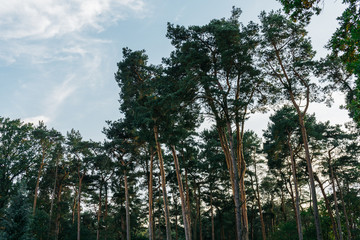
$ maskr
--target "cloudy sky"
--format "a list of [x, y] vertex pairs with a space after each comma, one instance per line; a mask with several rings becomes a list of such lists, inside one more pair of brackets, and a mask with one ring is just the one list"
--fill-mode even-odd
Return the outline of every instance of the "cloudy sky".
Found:
[[[121, 116], [118, 110], [119, 89], [114, 79], [117, 64], [121, 59], [121, 49], [126, 46], [134, 50], [145, 49], [152, 63], [157, 64], [161, 62], [161, 58], [168, 56], [172, 48], [169, 41], [165, 36], [167, 22], [183, 25], [203, 25], [215, 18], [229, 17], [232, 6], [240, 7], [243, 11], [241, 21], [245, 23], [251, 20], [256, 21], [261, 10], [279, 9], [280, 5], [274, 0], [180, 0], [15, 0], [3, 1], [0, 12], [0, 116], [23, 119], [23, 121], [36, 123], [40, 120], [65, 134], [72, 128], [80, 131], [85, 139], [102, 140], [104, 137], [101, 132], [106, 120], [116, 120]], [[322, 48], [337, 25], [336, 18], [343, 9], [339, 1], [327, 1], [322, 15], [315, 18], [309, 29], [313, 44], [321, 57], [327, 53]], [[333, 123], [341, 123], [347, 120], [347, 112], [338, 110], [339, 100], [331, 110], [318, 105], [313, 105], [312, 109], [321, 120], [331, 119]], [[255, 115], [246, 125], [261, 134], [261, 129], [267, 125], [267, 115]]]

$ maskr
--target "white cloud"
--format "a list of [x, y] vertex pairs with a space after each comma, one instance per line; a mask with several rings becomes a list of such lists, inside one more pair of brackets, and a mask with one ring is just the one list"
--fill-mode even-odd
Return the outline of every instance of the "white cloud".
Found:
[[54, 87], [53, 91], [50, 94], [50, 95], [45, 104], [49, 106], [48, 111], [48, 112], [52, 113], [56, 111], [61, 104], [69, 97], [74, 93], [77, 88], [77, 86], [74, 82], [74, 80], [76, 76], [72, 74], [72, 75], [67, 76], [65, 80], [59, 85]]
[[102, 30], [104, 25], [109, 22], [113, 22], [125, 17], [130, 13], [141, 15], [145, 12], [145, 3], [141, 0], [48, 0], [29, 0], [25, 1], [19, 0], [14, 0], [10, 1], [4, 1], [0, 9], [0, 39], [19, 39], [23, 38], [40, 39], [45, 39], [64, 35], [70, 33], [78, 32], [88, 28], [94, 29], [98, 31]]
[[41, 116], [30, 117], [23, 119], [23, 122], [27, 123], [31, 123], [36, 125], [41, 121], [45, 123], [45, 124], [49, 122], [50, 122], [50, 118], [46, 116], [40, 115]]

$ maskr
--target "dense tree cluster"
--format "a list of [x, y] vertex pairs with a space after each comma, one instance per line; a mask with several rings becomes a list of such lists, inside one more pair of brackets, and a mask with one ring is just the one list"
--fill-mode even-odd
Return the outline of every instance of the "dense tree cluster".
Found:
[[[360, 239], [360, 165], [359, 122], [356, 116], [358, 69], [358, 48], [347, 50], [339, 46], [336, 52], [336, 36], [341, 34], [341, 27], [331, 40], [333, 53], [326, 58], [317, 61], [305, 28], [312, 14], [322, 10], [314, 6], [318, 1], [300, 1], [307, 6], [297, 5], [297, 1], [282, 1], [288, 12], [294, 11], [295, 22], [278, 12], [260, 13], [260, 25], [251, 22], [246, 25], [239, 22], [240, 10], [234, 8], [229, 19], [212, 20], [208, 25], [184, 27], [168, 24], [167, 35], [174, 47], [174, 51], [157, 66], [149, 64], [145, 51], [135, 51], [125, 48], [114, 77], [120, 89], [120, 111], [124, 117], [116, 121], [109, 121], [103, 131], [106, 137], [104, 142], [85, 141], [78, 131], [72, 130], [64, 136], [54, 129], [48, 129], [42, 121], [37, 126], [0, 116], [0, 239], [67, 239], [107, 240], [124, 239], [176, 240], [235, 239], [240, 240], [275, 239]], [[347, 94], [350, 112], [356, 122], [341, 126], [319, 121], [308, 110], [310, 103], [326, 101], [333, 89], [346, 90], [346, 84], [355, 89]], [[245, 122], [254, 112], [263, 112], [274, 109], [262, 138], [246, 128]]]

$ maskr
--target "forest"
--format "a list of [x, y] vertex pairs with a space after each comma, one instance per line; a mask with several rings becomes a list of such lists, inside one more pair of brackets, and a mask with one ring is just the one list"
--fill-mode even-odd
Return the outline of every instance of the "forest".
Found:
[[[358, 0], [342, 0], [347, 7], [338, 19], [339, 25], [327, 45], [329, 54], [323, 58], [317, 58], [306, 29], [313, 16], [321, 13], [322, 1], [279, 0], [283, 7], [282, 11], [260, 12], [259, 22], [241, 23], [241, 9], [234, 7], [229, 18], [215, 19], [202, 26], [181, 26], [168, 23], [166, 36], [173, 46], [173, 51], [158, 65], [150, 64], [145, 50], [134, 50], [124, 47], [115, 77], [119, 90], [119, 110], [123, 118], [104, 123], [103, 133], [106, 138], [102, 143], [84, 139], [79, 131], [73, 129], [64, 134], [41, 123], [37, 125], [0, 116], [0, 239], [9, 240], [128, 240], [133, 239], [172, 240], [253, 240], [257, 239], [284, 240], [355, 240], [360, 238], [360, 57], [360, 8]], [[352, 121], [339, 126], [320, 121], [307, 109], [314, 103], [332, 104], [332, 92], [344, 92], [346, 108]], [[255, 113], [263, 113], [273, 111], [261, 137], [246, 127], [247, 120]]]

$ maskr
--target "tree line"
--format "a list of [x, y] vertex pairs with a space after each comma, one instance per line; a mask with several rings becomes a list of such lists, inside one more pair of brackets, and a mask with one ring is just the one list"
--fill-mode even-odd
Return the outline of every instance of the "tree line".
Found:
[[[104, 142], [85, 141], [78, 131], [72, 130], [64, 136], [54, 129], [48, 129], [43, 122], [37, 126], [1, 117], [0, 122], [1, 185], [0, 190], [0, 238], [7, 239], [175, 239], [356, 239], [360, 236], [359, 157], [358, 82], [358, 42], [353, 46], [357, 34], [349, 36], [338, 30], [329, 43], [330, 55], [317, 61], [305, 28], [313, 12], [319, 12], [318, 1], [311, 1], [304, 7], [296, 1], [281, 1], [292, 19], [278, 11], [260, 13], [260, 25], [252, 22], [245, 25], [239, 21], [241, 10], [234, 7], [230, 18], [216, 19], [203, 26], [186, 27], [167, 24], [167, 35], [175, 49], [160, 65], [149, 64], [145, 50], [134, 51], [125, 47], [115, 75], [120, 91], [120, 111], [124, 117], [116, 121], [108, 121], [103, 131], [106, 137]], [[342, 126], [318, 121], [314, 114], [308, 114], [308, 107], [314, 102], [331, 102], [331, 93], [336, 89], [346, 92], [347, 107], [355, 122]], [[274, 110], [262, 138], [246, 128], [246, 122], [252, 113]], [[353, 11], [360, 11], [356, 1], [345, 1]]]

